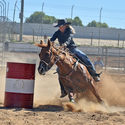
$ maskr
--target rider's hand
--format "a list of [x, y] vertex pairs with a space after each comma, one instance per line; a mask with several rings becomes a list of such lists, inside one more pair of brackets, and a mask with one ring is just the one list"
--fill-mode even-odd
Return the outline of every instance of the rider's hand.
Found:
[[67, 44], [65, 43], [63, 45], [62, 43], [62, 47], [64, 48], [64, 51], [67, 47]]
[[65, 47], [67, 47], [67, 44], [65, 43], [62, 45]]

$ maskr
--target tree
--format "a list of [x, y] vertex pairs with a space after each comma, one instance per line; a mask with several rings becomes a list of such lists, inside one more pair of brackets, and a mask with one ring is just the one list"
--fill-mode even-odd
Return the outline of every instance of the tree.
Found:
[[[36, 11], [38, 12], [34, 12], [33, 15], [32, 13], [30, 17], [26, 18], [25, 22], [28, 23], [41, 23], [48, 24], [52, 24], [58, 21], [57, 20], [54, 16], [49, 16], [47, 15], [43, 12]], [[83, 26], [81, 19], [78, 17], [76, 17], [72, 20], [71, 18], [67, 18], [67, 21], [72, 23], [72, 25], [79, 26]]]
[[[31, 17], [26, 18], [25, 22], [28, 23], [39, 23], [48, 24], [52, 24], [58, 21], [57, 20], [54, 16], [49, 16], [44, 13], [45, 12], [36, 11], [38, 12], [34, 12], [34, 13], [29, 16]], [[100, 22], [96, 22], [94, 19], [92, 22], [88, 23], [87, 27], [99, 27], [108, 28], [108, 24], [104, 23], [99, 24], [101, 23]], [[83, 26], [81, 19], [77, 16], [73, 19], [69, 18], [66, 18], [68, 22], [71, 22], [73, 24], [71, 25], [78, 26]]]
[[108, 28], [108, 24], [104, 23], [97, 22], [94, 20], [88, 24], [87, 27], [99, 27]]
[[97, 22], [95, 20], [93, 21], [86, 26], [88, 27], [97, 27]]
[[81, 19], [78, 17], [73, 18], [75, 19], [67, 18], [67, 21], [72, 23], [72, 25], [77, 26], [83, 26]]
[[51, 24], [55, 22], [56, 20], [57, 19], [53, 16], [49, 16], [47, 15], [43, 12], [35, 12], [28, 18], [26, 18], [25, 22], [28, 23], [38, 23]]
[[81, 19], [79, 17], [75, 17], [72, 23], [72, 25], [79, 26], [83, 26]]
[[108, 28], [109, 27], [108, 24], [104, 23], [103, 24], [102, 22], [101, 27]]

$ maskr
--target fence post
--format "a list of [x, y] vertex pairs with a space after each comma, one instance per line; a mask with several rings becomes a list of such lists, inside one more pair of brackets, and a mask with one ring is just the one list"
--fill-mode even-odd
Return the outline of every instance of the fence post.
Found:
[[108, 52], [108, 48], [106, 46], [105, 51], [105, 71], [107, 68], [107, 64]]
[[93, 44], [93, 33], [92, 31], [91, 38], [91, 47]]
[[124, 48], [124, 39], [123, 41], [122, 48]]
[[104, 61], [104, 58], [103, 60], [104, 56], [104, 48], [102, 46], [102, 61]]
[[34, 28], [33, 30], [33, 43], [34, 41]]
[[119, 58], [118, 64], [118, 68], [120, 71], [120, 48], [118, 48], [119, 50], [119, 57], [118, 60]]
[[118, 32], [118, 45], [117, 45], [119, 48], [119, 43], [120, 35]]

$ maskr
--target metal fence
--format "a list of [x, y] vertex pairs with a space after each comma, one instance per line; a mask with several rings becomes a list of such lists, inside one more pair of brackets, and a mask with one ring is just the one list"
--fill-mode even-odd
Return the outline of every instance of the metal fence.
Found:
[[[104, 64], [104, 65], [103, 69], [107, 71], [117, 72], [121, 73], [125, 73], [125, 48], [103, 47], [97, 48], [99, 47], [85, 46], [79, 46], [78, 48], [82, 51], [88, 55], [93, 63], [97, 60], [97, 57], [100, 57]], [[40, 52], [40, 48], [36, 47], [32, 44], [28, 43], [19, 43], [5, 42], [4, 44], [4, 48], [1, 46], [3, 46], [2, 43], [0, 44], [1, 50], [1, 58], [3, 58], [3, 63], [6, 56], [5, 57], [3, 53], [2, 54], [3, 49], [6, 51], [5, 54], [8, 52], [9, 53], [26, 53], [27, 55], [32, 53], [34, 53], [38, 54]]]
[[[104, 69], [105, 71], [109, 71], [113, 73], [125, 73], [125, 48], [117, 48], [105, 47], [101, 47], [101, 49], [100, 47], [98, 51], [98, 48], [95, 48], [95, 50], [91, 49], [91, 50], [86, 49], [86, 51], [83, 47], [81, 50], [83, 50], [91, 59], [93, 63], [97, 60], [98, 57], [100, 57], [104, 64], [103, 70]], [[102, 68], [101, 66], [100, 68]]]
[[4, 43], [8, 41], [11, 41], [13, 32], [12, 33], [13, 26], [11, 22], [8, 18], [8, 14], [9, 4], [6, 0], [0, 0], [0, 65], [4, 64]]

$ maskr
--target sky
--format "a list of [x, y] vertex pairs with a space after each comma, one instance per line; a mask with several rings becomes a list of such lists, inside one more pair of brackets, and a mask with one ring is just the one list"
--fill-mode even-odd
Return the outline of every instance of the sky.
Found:
[[[125, 29], [125, 0], [24, 0], [24, 22], [27, 16], [28, 17], [36, 11], [42, 11], [42, 4], [43, 6], [43, 12], [47, 15], [51, 16], [55, 16], [58, 19], [71, 18], [71, 9], [73, 6], [73, 14], [72, 16], [73, 18], [77, 16], [81, 19], [84, 26], [85, 26], [90, 22], [93, 20], [97, 21], [98, 23], [100, 20], [100, 14], [101, 16], [101, 20], [102, 24], [104, 22], [108, 24], [110, 26], [108, 27], [113, 27], [118, 28]], [[13, 15], [15, 2], [17, 1], [16, 12], [15, 17], [15, 21], [17, 22], [21, 21], [19, 20], [19, 16], [21, 5], [21, 0], [4, 0], [8, 3], [7, 4], [9, 3], [9, 8], [8, 15], [9, 19], [13, 20]], [[100, 11], [100, 9], [101, 10], [101, 14]], [[102, 8], [102, 11], [101, 9]]]

